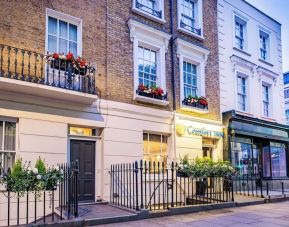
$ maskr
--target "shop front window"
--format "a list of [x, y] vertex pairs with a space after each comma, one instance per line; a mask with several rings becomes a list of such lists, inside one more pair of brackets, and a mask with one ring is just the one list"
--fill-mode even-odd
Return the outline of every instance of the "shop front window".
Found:
[[271, 147], [270, 152], [271, 150], [271, 157], [272, 173], [272, 177], [286, 177], [287, 175], [286, 156], [285, 147]]
[[263, 147], [263, 156], [262, 154], [263, 160], [263, 176], [266, 177], [286, 177], [287, 175], [286, 153], [286, 148], [285, 144], [271, 142], [269, 146]]
[[251, 141], [250, 139], [242, 138], [237, 138], [232, 142], [231, 146], [232, 154], [232, 164], [241, 175], [254, 174], [253, 153]]

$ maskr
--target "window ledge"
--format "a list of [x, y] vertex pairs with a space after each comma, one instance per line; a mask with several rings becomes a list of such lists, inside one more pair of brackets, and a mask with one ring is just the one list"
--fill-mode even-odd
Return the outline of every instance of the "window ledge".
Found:
[[201, 109], [196, 107], [188, 106], [181, 104], [181, 108], [179, 109], [183, 110], [193, 112], [206, 114], [210, 112], [209, 111], [208, 109]]
[[272, 67], [274, 66], [272, 63], [266, 60], [259, 58], [258, 60], [265, 64], [266, 64]]
[[[187, 35], [189, 35], [194, 37], [202, 41], [205, 39], [203, 35], [199, 35], [189, 31], [180, 27], [179, 26], [177, 30]], [[202, 34], [202, 31], [201, 32]]]
[[162, 18], [159, 18], [146, 12], [135, 7], [134, 8], [133, 6], [132, 11], [145, 17], [152, 20], [163, 24], [167, 22]]
[[151, 103], [151, 104], [163, 106], [167, 106], [169, 103], [169, 101], [156, 99], [143, 96], [142, 96], [135, 94], [134, 99], [135, 100], [141, 102]]
[[251, 56], [251, 54], [244, 50], [240, 49], [236, 47], [233, 47], [233, 49], [244, 54], [248, 56]]

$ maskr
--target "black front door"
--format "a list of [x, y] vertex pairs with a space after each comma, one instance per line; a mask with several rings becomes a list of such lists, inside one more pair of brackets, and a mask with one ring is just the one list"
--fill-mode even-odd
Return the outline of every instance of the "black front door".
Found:
[[95, 143], [96, 142], [92, 141], [71, 140], [70, 145], [71, 154], [70, 158], [72, 162], [78, 160], [79, 164], [78, 185], [78, 193], [79, 197], [78, 197], [80, 202], [94, 202], [95, 200]]

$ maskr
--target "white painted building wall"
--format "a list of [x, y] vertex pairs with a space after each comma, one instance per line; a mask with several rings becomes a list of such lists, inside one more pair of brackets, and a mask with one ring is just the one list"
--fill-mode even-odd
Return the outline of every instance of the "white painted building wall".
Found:
[[[220, 84], [221, 112], [237, 109], [237, 71], [247, 75], [248, 83], [248, 110], [242, 114], [249, 116], [280, 123], [285, 123], [282, 66], [281, 35], [281, 25], [277, 22], [264, 14], [257, 9], [247, 3], [243, 0], [218, 0], [218, 36], [219, 44], [220, 76]], [[235, 38], [235, 23], [234, 14], [246, 21], [246, 33], [247, 41], [245, 45], [247, 46], [246, 51], [241, 51], [234, 48]], [[266, 31], [269, 35], [269, 58], [268, 62], [260, 61], [259, 40], [259, 29]], [[270, 105], [271, 113], [269, 117], [263, 117], [262, 92], [262, 84], [264, 83], [271, 85]]]

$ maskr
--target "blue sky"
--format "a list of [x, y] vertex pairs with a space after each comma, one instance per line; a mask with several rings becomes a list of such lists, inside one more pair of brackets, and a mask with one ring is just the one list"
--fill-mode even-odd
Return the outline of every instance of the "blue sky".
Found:
[[256, 7], [271, 17], [275, 19], [282, 24], [282, 43], [283, 65], [283, 72], [289, 71], [289, 0], [245, 0]]

